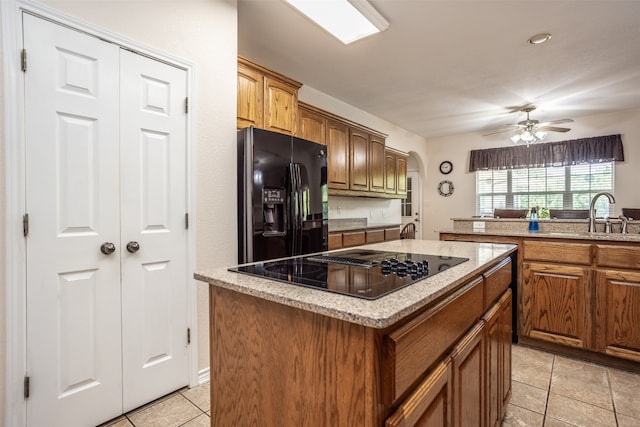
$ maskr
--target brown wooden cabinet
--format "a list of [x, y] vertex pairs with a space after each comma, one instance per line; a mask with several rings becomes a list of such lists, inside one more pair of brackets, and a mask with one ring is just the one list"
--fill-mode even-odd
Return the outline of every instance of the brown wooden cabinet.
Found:
[[369, 191], [377, 193], [385, 193], [385, 139], [373, 134], [369, 136], [370, 143], [369, 158]]
[[349, 146], [349, 127], [344, 123], [334, 120], [328, 120], [327, 124], [328, 178], [328, 185], [329, 189], [340, 189], [345, 190], [349, 189]]
[[395, 227], [393, 228], [385, 228], [347, 231], [343, 232], [332, 232], [328, 234], [329, 239], [328, 242], [329, 250], [338, 249], [385, 241], [398, 240], [400, 236], [400, 227]]
[[353, 190], [368, 192], [369, 188], [369, 134], [362, 130], [355, 128], [350, 128], [350, 139], [349, 143], [350, 147], [349, 166], [349, 188]]
[[304, 104], [300, 103], [298, 108], [299, 116], [298, 136], [303, 139], [315, 142], [320, 144], [327, 145], [327, 118]]
[[301, 86], [301, 83], [268, 69], [245, 58], [238, 57], [237, 120], [238, 129], [250, 126], [254, 126], [277, 132], [293, 135], [297, 133], [298, 119], [298, 90]]
[[485, 345], [485, 322], [479, 322], [460, 342], [454, 349], [451, 356], [453, 364], [453, 380], [454, 388], [452, 408], [452, 425], [456, 427], [464, 427], [480, 425], [485, 418], [485, 379], [486, 365], [485, 360], [486, 356]]
[[[210, 286], [211, 368], [217, 378], [211, 385], [212, 425], [259, 425], [267, 427], [287, 425], [369, 427], [452, 426], [484, 425], [487, 412], [502, 418], [510, 393], [511, 315], [511, 293], [509, 289], [489, 311], [484, 311], [483, 289], [487, 274], [478, 274], [459, 288], [394, 324], [382, 329], [375, 329], [216, 286]], [[366, 268], [347, 279], [345, 268], [335, 266], [327, 272], [336, 287], [342, 286], [369, 287], [370, 282]], [[494, 401], [486, 401], [487, 393], [494, 393]]]
[[523, 267], [522, 300], [523, 308], [523, 319], [522, 332], [524, 336], [584, 349], [591, 349], [592, 324], [591, 305], [592, 288], [588, 269], [580, 266], [574, 266], [545, 263], [524, 262]]
[[485, 331], [486, 347], [485, 357], [486, 363], [486, 369], [485, 374], [486, 378], [485, 389], [487, 406], [485, 407], [486, 423], [488, 427], [500, 426], [506, 412], [506, 408], [511, 395], [511, 346], [512, 324], [512, 292], [508, 289], [499, 300], [483, 317], [486, 327]]
[[458, 233], [442, 233], [440, 239], [449, 240], [519, 244], [518, 267], [518, 312], [519, 335], [523, 343], [640, 372], [640, 330], [637, 326], [640, 322], [640, 290], [640, 244], [629, 242], [608, 242], [600, 240], [565, 240], [557, 238], [529, 238]]
[[385, 422], [385, 427], [449, 427], [451, 419], [452, 385], [452, 364], [450, 359], [446, 359], [436, 367], [433, 371], [417, 388], [407, 399]]
[[396, 194], [399, 196], [407, 196], [407, 155], [400, 153], [398, 153], [396, 157], [396, 184], [397, 182]]
[[597, 297], [596, 323], [596, 342], [597, 350], [605, 354], [630, 360], [640, 362], [640, 305], [640, 272], [635, 272], [615, 270], [597, 270], [596, 275]]
[[263, 107], [264, 85], [264, 75], [259, 71], [251, 66], [240, 58], [238, 59], [237, 97], [237, 128], [239, 129], [251, 126], [262, 128], [264, 122]]

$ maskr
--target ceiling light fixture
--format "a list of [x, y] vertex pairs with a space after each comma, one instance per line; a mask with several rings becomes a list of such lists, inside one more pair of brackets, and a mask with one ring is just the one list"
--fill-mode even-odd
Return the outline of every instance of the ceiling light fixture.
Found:
[[539, 123], [537, 120], [531, 120], [528, 114], [536, 108], [533, 106], [529, 106], [520, 110], [527, 113], [527, 119], [518, 123], [518, 125], [522, 127], [519, 132], [511, 137], [510, 138], [513, 143], [517, 143], [522, 142], [528, 145], [532, 143], [543, 141], [546, 136], [547, 132], [538, 129]]
[[542, 33], [533, 36], [528, 39], [528, 43], [535, 45], [542, 44], [546, 42], [551, 38], [551, 34], [549, 33]]
[[366, 0], [284, 0], [346, 45], [387, 29], [390, 23]]

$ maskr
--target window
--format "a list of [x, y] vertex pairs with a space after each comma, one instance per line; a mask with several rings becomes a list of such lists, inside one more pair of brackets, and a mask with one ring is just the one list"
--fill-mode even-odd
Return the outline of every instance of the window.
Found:
[[412, 184], [411, 177], [407, 177], [407, 193], [406, 198], [401, 200], [401, 215], [405, 217], [412, 216]]
[[[476, 210], [478, 215], [493, 215], [493, 209], [497, 208], [516, 209], [529, 209], [534, 206], [550, 209], [588, 209], [592, 197], [597, 193], [603, 191], [613, 192], [614, 172], [613, 162], [607, 162], [569, 166], [496, 170], [480, 170], [476, 172]], [[606, 198], [600, 198], [596, 204], [597, 216], [610, 216], [610, 206]]]

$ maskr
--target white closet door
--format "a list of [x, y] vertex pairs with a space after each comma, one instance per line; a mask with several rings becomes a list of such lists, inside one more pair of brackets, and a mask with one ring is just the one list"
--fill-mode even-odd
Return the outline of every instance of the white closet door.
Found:
[[[26, 14], [24, 18], [24, 45], [28, 54], [28, 69], [25, 76], [26, 182], [26, 210], [29, 214], [30, 231], [26, 239], [27, 255], [27, 362], [31, 385], [31, 394], [27, 402], [27, 420], [29, 426], [91, 426], [118, 414], [122, 407], [121, 345], [120, 228], [118, 121], [119, 47]], [[117, 250], [108, 256], [101, 252], [101, 244], [112, 242]]]
[[[188, 377], [187, 336], [187, 263], [187, 231], [185, 225], [186, 203], [186, 120], [185, 103], [187, 91], [187, 71], [123, 50], [121, 54], [121, 133], [122, 255], [124, 407], [126, 411], [186, 385]], [[140, 249], [133, 253], [126, 249], [128, 243], [137, 244]]]

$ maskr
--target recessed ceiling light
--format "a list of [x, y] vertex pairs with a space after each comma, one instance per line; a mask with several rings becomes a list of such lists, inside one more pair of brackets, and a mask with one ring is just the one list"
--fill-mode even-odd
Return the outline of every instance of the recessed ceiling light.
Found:
[[551, 34], [547, 33], [542, 33], [533, 36], [528, 39], [528, 42], [535, 45], [544, 43], [550, 39], [551, 38]]
[[348, 44], [360, 39], [385, 30], [389, 25], [388, 21], [366, 0], [284, 0], [344, 43]]

